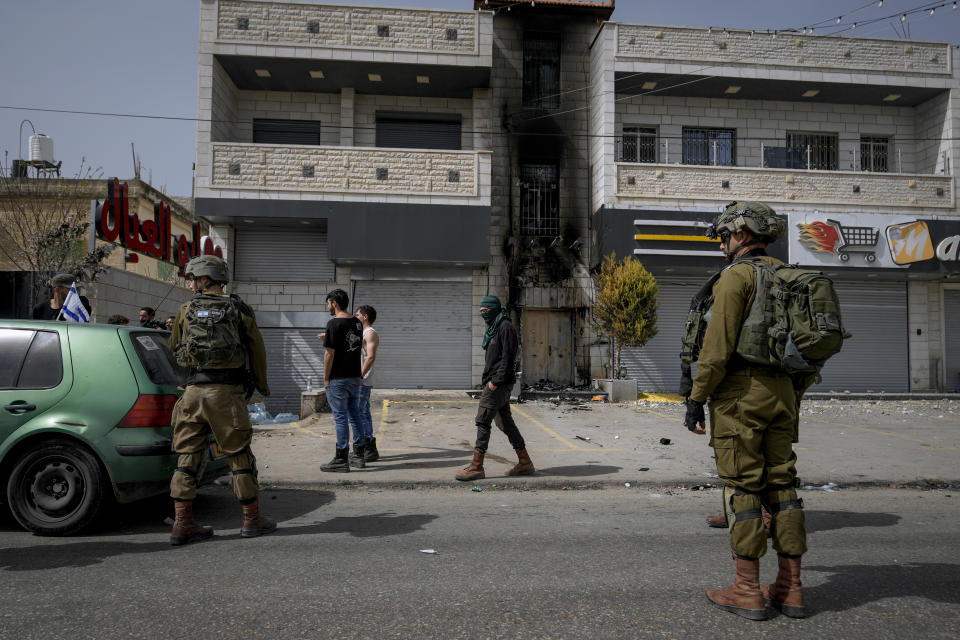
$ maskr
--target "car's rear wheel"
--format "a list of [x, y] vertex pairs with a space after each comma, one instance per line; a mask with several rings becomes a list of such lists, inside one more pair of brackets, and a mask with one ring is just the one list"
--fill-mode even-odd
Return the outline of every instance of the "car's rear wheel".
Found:
[[60, 440], [47, 440], [39, 443], [23, 453], [11, 472], [7, 487], [7, 498], [12, 514], [22, 526], [38, 535], [59, 536], [71, 535], [88, 527], [98, 519], [107, 505], [106, 485], [107, 481], [95, 457], [80, 445]]

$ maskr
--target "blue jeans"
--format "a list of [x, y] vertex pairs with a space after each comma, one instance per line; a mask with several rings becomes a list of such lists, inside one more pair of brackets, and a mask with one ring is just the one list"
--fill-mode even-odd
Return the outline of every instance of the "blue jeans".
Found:
[[[371, 386], [360, 385], [359, 401], [360, 403], [359, 410], [359, 429], [361, 437], [370, 440], [373, 436], [372, 418], [370, 406], [370, 398], [372, 390]], [[355, 433], [354, 444], [358, 444], [357, 438]]]
[[330, 380], [327, 390], [327, 400], [332, 410], [334, 417], [337, 443], [335, 448], [340, 449], [349, 448], [349, 423], [353, 424], [355, 440], [361, 427], [360, 408], [360, 377], [356, 378], [343, 378]]

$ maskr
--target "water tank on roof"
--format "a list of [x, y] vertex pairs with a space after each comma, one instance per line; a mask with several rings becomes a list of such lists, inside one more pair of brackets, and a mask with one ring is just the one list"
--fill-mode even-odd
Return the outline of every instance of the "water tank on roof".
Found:
[[44, 162], [54, 164], [53, 139], [43, 134], [35, 134], [30, 136], [29, 143], [29, 158], [31, 162]]

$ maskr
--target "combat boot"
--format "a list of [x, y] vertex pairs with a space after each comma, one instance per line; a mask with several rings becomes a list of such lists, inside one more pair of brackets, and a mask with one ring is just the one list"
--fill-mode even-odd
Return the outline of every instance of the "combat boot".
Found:
[[455, 474], [455, 478], [460, 481], [469, 481], [482, 479], [486, 478], [483, 466], [484, 454], [474, 449], [473, 458], [470, 464], [461, 471]]
[[759, 581], [759, 559], [751, 559], [734, 556], [735, 568], [735, 579], [732, 585], [722, 590], [712, 589], [707, 591], [707, 597], [715, 606], [748, 619], [758, 621], [768, 619], [763, 596], [760, 590]]
[[241, 505], [243, 518], [241, 529], [241, 537], [246, 538], [259, 536], [271, 533], [277, 529], [277, 524], [275, 520], [259, 515], [258, 499], [254, 499], [251, 503]]
[[376, 437], [372, 437], [366, 441], [364, 454], [364, 458], [366, 462], [376, 462], [379, 458], [379, 453], [376, 446]]
[[535, 468], [525, 448], [521, 450], [517, 450], [518, 463], [506, 471], [506, 476], [533, 475], [535, 472]]
[[192, 505], [193, 501], [178, 500], [174, 502], [175, 508], [175, 518], [170, 537], [170, 544], [174, 546], [183, 545], [192, 542], [208, 539], [214, 535], [212, 527], [199, 525], [194, 521]]
[[785, 616], [793, 618], [806, 618], [806, 612], [802, 593], [801, 570], [801, 556], [786, 556], [778, 554], [779, 569], [775, 583], [761, 587], [761, 591], [764, 599], [780, 610]]
[[365, 468], [365, 452], [366, 444], [360, 444], [360, 445], [354, 444], [353, 452], [349, 457], [351, 465], [359, 469]]
[[342, 449], [336, 449], [334, 458], [328, 463], [320, 467], [321, 471], [328, 472], [350, 472], [350, 464], [348, 454], [349, 450], [349, 446]]

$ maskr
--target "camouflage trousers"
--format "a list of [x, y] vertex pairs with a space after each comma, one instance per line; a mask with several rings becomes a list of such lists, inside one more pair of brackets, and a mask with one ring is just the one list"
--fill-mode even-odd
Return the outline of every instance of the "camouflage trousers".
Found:
[[797, 402], [791, 379], [786, 375], [771, 374], [768, 370], [748, 370], [727, 374], [711, 395], [709, 403], [711, 426], [711, 445], [715, 451], [718, 475], [728, 490], [723, 493], [729, 497], [728, 509], [733, 511], [733, 523], [730, 530], [731, 547], [734, 553], [745, 558], [759, 558], [767, 552], [766, 533], [761, 517], [761, 504], [772, 514], [771, 535], [775, 550], [785, 555], [800, 556], [807, 551], [803, 506], [796, 493], [796, 457], [792, 445], [796, 438]]
[[247, 411], [245, 393], [242, 385], [207, 383], [188, 385], [183, 395], [175, 404], [172, 415], [173, 433], [173, 449], [179, 456], [176, 470], [171, 480], [171, 497], [178, 500], [193, 500], [196, 496], [200, 467], [209, 444], [209, 434], [212, 433], [218, 445], [228, 457], [227, 461], [233, 476], [233, 490], [237, 499], [246, 504], [259, 496], [259, 490], [255, 458], [250, 449], [252, 430]]

